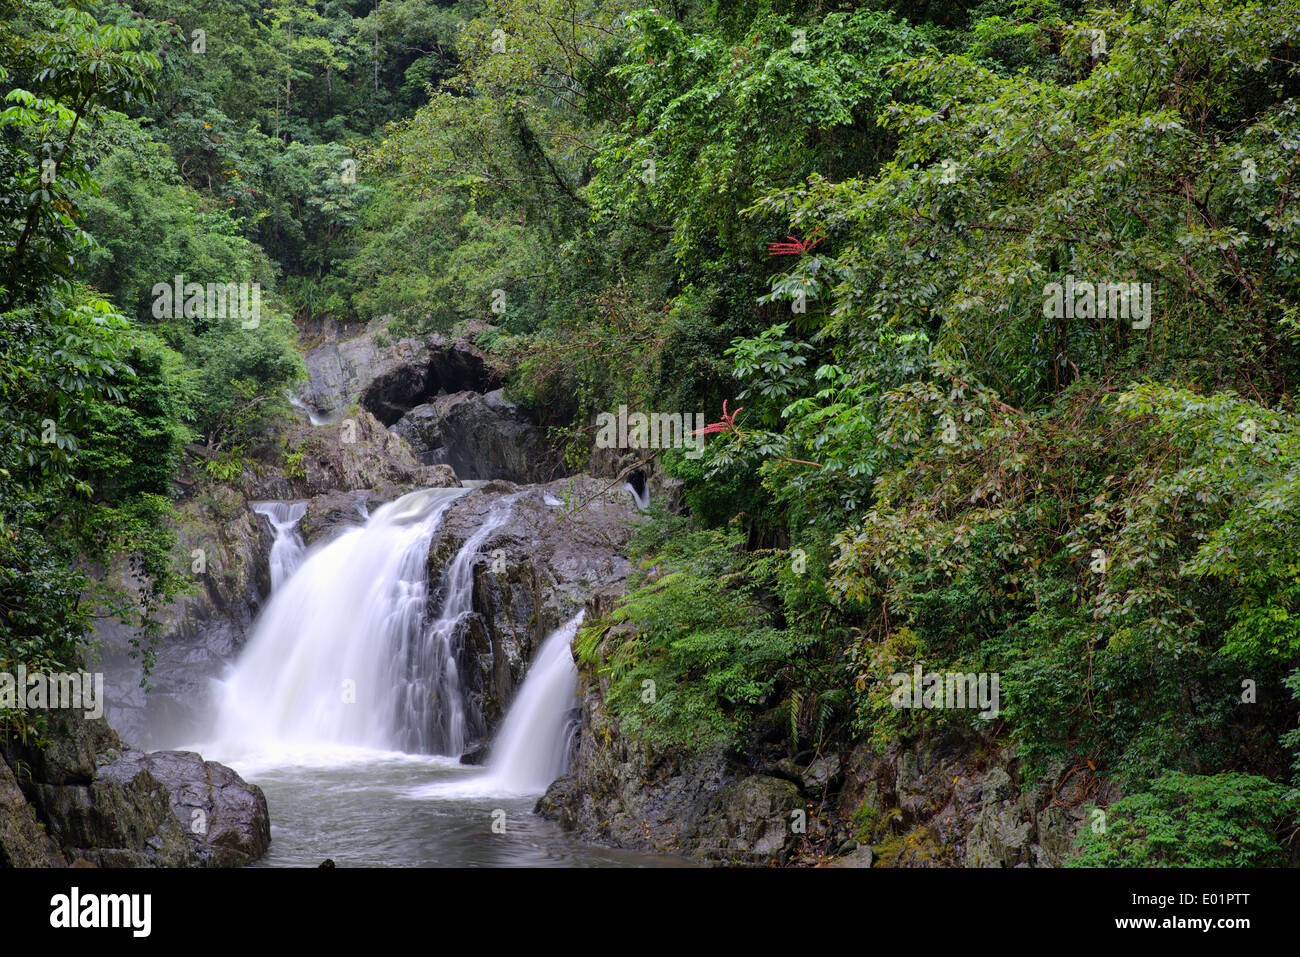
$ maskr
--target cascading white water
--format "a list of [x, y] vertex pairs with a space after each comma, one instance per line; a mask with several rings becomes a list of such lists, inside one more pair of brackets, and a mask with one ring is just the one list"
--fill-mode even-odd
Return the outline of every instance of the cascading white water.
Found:
[[402, 657], [410, 663], [404, 680], [394, 688], [399, 710], [411, 716], [398, 743], [402, 750], [460, 756], [466, 746], [466, 723], [458, 664], [468, 619], [472, 612], [474, 565], [480, 549], [489, 536], [507, 521], [511, 507], [519, 495], [510, 495], [495, 502], [480, 526], [463, 545], [443, 576], [441, 605], [427, 633], [417, 644], [406, 645]]
[[[349, 529], [324, 546], [305, 553], [295, 572], [288, 546], [272, 553], [273, 591], [250, 642], [221, 687], [215, 740], [203, 749], [245, 764], [246, 758], [295, 763], [336, 762], [354, 750], [459, 756], [467, 742], [467, 723], [459, 667], [473, 613], [474, 567], [488, 538], [507, 522], [518, 494], [499, 498], [441, 575], [438, 610], [426, 628], [429, 587], [426, 569], [430, 544], [448, 507], [469, 489], [430, 489], [406, 496], [377, 510], [364, 526]], [[470, 779], [448, 783], [452, 793], [515, 795], [540, 793], [565, 770], [573, 733], [577, 672], [569, 646], [582, 619], [581, 613], [549, 635], [538, 650], [494, 743], [490, 768]], [[304, 512], [302, 504], [264, 503], [255, 507], [277, 528], [276, 545], [300, 540], [293, 528]]]
[[579, 613], [548, 636], [538, 650], [493, 744], [488, 769], [472, 778], [423, 786], [409, 792], [409, 797], [451, 799], [541, 794], [558, 777], [565, 773], [572, 741], [579, 724], [574, 718], [578, 674], [570, 645], [584, 616]]
[[504, 721], [492, 750], [489, 779], [504, 792], [540, 793], [567, 770], [568, 756], [576, 724], [570, 716], [574, 708], [578, 675], [570, 645], [583, 618], [582, 612], [549, 635], [536, 654], [523, 684]]
[[312, 426], [332, 425], [338, 419], [338, 412], [331, 416], [322, 416], [293, 393], [289, 392], [285, 396], [292, 407], [306, 414]]
[[645, 512], [649, 507], [649, 490], [648, 485], [644, 485], [640, 490], [630, 481], [626, 481], [624, 487], [632, 496], [638, 511]]
[[269, 558], [272, 593], [279, 590], [297, 568], [305, 552], [304, 543], [296, 528], [306, 509], [306, 503], [265, 502], [256, 504], [251, 508], [254, 512], [267, 518], [275, 534]]
[[320, 549], [308, 553], [296, 572], [275, 591], [261, 614], [253, 636], [220, 690], [215, 740], [209, 750], [233, 757], [242, 753], [300, 753], [343, 746], [388, 750], [404, 748], [414, 722], [426, 719], [428, 714], [394, 706], [394, 688], [407, 687], [412, 660], [418, 663], [428, 586], [426, 565], [429, 543], [447, 508], [468, 489], [456, 488], [414, 492], [378, 509], [364, 526], [350, 529]]

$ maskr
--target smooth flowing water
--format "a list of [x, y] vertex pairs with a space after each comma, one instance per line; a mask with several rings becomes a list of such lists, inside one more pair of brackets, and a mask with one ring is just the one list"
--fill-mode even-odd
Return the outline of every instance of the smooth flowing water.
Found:
[[411, 650], [424, 642], [423, 625], [428, 587], [426, 567], [429, 543], [448, 506], [467, 489], [431, 489], [407, 495], [378, 509], [364, 526], [349, 529], [319, 549], [310, 550], [296, 570], [272, 596], [259, 617], [254, 634], [219, 691], [215, 739], [209, 749], [234, 758], [241, 754], [295, 754], [339, 746], [401, 751], [417, 716], [408, 713], [394, 691], [405, 686], [420, 657]]
[[332, 415], [322, 415], [309, 406], [293, 393], [286, 393], [286, 397], [292, 407], [304, 413], [313, 426], [332, 425], [341, 417], [341, 412], [336, 412]]
[[507, 793], [541, 793], [567, 769], [569, 753], [579, 726], [576, 697], [578, 676], [570, 645], [584, 616], [580, 613], [547, 638], [535, 656], [525, 680], [499, 732], [491, 754], [489, 781]]
[[305, 552], [305, 545], [296, 528], [306, 509], [306, 503], [265, 502], [253, 505], [253, 511], [267, 518], [275, 535], [269, 557], [272, 592], [277, 592], [297, 568]]
[[628, 481], [623, 484], [625, 489], [633, 497], [636, 507], [641, 512], [648, 511], [650, 499], [648, 485], [643, 484], [640, 488], [632, 481]]
[[549, 636], [535, 655], [526, 677], [497, 735], [491, 751], [489, 770], [479, 785], [485, 791], [513, 794], [540, 794], [567, 769], [569, 752], [579, 725], [576, 696], [578, 675], [570, 644], [584, 616], [580, 613]]
[[498, 499], [440, 577], [438, 593], [431, 596], [426, 568], [430, 543], [450, 505], [469, 489], [427, 489], [384, 505], [361, 525], [304, 552], [295, 529], [302, 507], [271, 503], [256, 506], [277, 532], [271, 555], [273, 590], [247, 646], [218, 689], [214, 739], [195, 748], [207, 757], [230, 765], [266, 792], [272, 818], [272, 847], [262, 866], [316, 866], [329, 857], [339, 866], [678, 866], [679, 859], [596, 848], [573, 841], [559, 827], [532, 814], [537, 796], [565, 769], [576, 722], [576, 670], [570, 648], [581, 614], [557, 629], [540, 646], [492, 747], [489, 768], [460, 765], [458, 757], [466, 743], [464, 700], [456, 665], [472, 608], [473, 576], [483, 543], [508, 520], [516, 495]]

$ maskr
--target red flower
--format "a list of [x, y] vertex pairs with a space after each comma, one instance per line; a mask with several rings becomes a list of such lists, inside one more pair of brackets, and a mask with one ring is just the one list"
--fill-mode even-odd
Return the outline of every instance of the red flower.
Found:
[[819, 243], [824, 237], [824, 228], [819, 226], [805, 241], [798, 240], [792, 235], [787, 237], [788, 242], [771, 242], [767, 243], [769, 256], [805, 253]]
[[707, 425], [702, 429], [691, 431], [692, 435], [701, 434], [705, 435], [733, 431], [739, 431], [735, 424], [735, 418], [742, 409], [738, 408], [728, 416], [727, 409], [727, 400], [724, 400], [722, 416], [719, 422]]

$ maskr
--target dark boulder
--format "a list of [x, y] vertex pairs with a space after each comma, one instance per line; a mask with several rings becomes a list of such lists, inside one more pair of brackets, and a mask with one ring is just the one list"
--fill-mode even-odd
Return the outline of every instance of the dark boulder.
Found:
[[267, 802], [261, 789], [246, 782], [233, 770], [216, 762], [206, 761], [196, 752], [174, 751], [151, 752], [128, 751], [99, 769], [98, 781], [118, 781], [125, 785], [142, 775], [148, 775], [167, 789], [171, 810], [186, 832], [198, 862], [201, 866], [236, 867], [250, 865], [264, 855], [270, 844], [270, 826]]
[[496, 479], [525, 484], [542, 483], [564, 473], [557, 457], [550, 451], [540, 430], [513, 404], [506, 400], [501, 389], [484, 394], [468, 391], [439, 396], [410, 410], [391, 429], [411, 446], [421, 463], [449, 465], [461, 479], [481, 480]]
[[0, 767], [0, 862], [23, 866], [61, 866], [70, 861], [102, 867], [163, 867], [244, 866], [264, 854], [271, 840], [266, 800], [260, 789], [243, 781], [233, 770], [189, 752], [146, 753], [122, 747], [115, 733], [103, 719], [86, 719], [75, 713], [57, 712], [49, 716], [48, 743], [7, 741]]

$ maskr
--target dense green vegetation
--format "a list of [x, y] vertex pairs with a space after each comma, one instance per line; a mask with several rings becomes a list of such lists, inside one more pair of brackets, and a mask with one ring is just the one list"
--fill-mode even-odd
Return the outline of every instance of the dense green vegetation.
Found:
[[1120, 799], [1108, 809], [1108, 828], [1085, 831], [1083, 852], [1069, 863], [1075, 867], [1158, 866], [1218, 867], [1284, 866], [1288, 856], [1279, 835], [1287, 814], [1284, 788], [1261, 777], [1229, 773], [1207, 776], [1170, 772], [1153, 781], [1149, 790]]
[[[167, 523], [172, 478], [188, 442], [235, 457], [284, 414], [282, 394], [300, 373], [295, 327], [393, 316], [394, 335], [489, 319], [482, 343], [514, 363], [512, 386], [581, 467], [595, 439], [595, 414], [616, 408], [706, 413], [717, 426], [700, 461], [666, 451], [660, 466], [683, 481], [690, 520], [661, 518], [635, 544], [645, 568], [627, 605], [579, 639], [588, 664], [611, 677], [611, 708], [656, 743], [745, 745], [754, 727], [778, 726], [792, 752], [952, 730], [1017, 747], [1030, 773], [1084, 764], [1125, 789], [1108, 836], [1089, 838], [1084, 863], [1273, 863], [1291, 854], [1300, 780], [1300, 558], [1300, 423], [1293, 401], [1298, 365], [1300, 5], [1285, 2], [1002, 0], [936, 3], [613, 3], [543, 0], [101, 3], [1, 0], [0, 77], [7, 91], [0, 130], [0, 661], [71, 661], [88, 626], [89, 565], [126, 560], [148, 584], [146, 606], [115, 609], [140, 621], [181, 587]], [[925, 670], [998, 673], [1001, 715], [892, 707], [890, 674]], [[157, 314], [154, 287], [179, 273], [200, 282], [260, 283], [261, 322]], [[1137, 284], [1131, 297], [1071, 295], [1073, 284]], [[1195, 817], [1196, 839], [1170, 844], [1170, 830]]]

